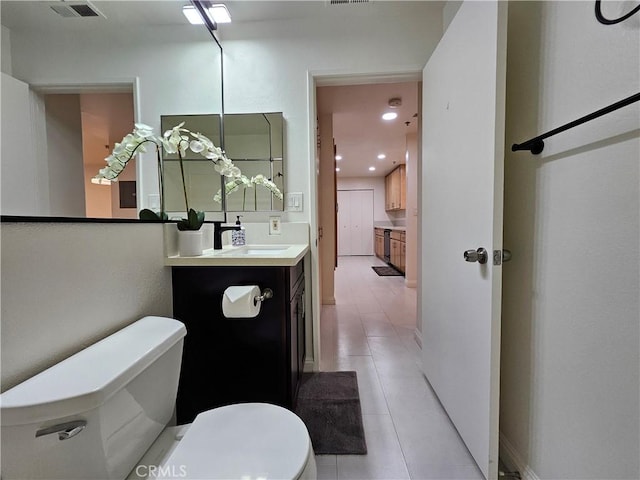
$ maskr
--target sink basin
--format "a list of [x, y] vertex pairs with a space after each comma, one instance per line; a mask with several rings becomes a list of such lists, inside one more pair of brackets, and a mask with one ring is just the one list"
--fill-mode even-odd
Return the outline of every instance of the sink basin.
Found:
[[242, 255], [253, 256], [276, 255], [282, 254], [286, 252], [289, 248], [289, 246], [277, 245], [247, 245], [230, 251], [225, 253], [225, 255]]

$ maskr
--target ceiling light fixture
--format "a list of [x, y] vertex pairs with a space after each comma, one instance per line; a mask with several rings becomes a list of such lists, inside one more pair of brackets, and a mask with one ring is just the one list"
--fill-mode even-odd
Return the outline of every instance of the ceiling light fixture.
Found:
[[[210, 21], [214, 22], [215, 24], [226, 23], [231, 23], [231, 18], [227, 8], [224, 4], [215, 4], [205, 9]], [[183, 13], [190, 23], [196, 25], [204, 24], [205, 22], [197, 8], [192, 5], [187, 5], [182, 8]]]
[[208, 8], [209, 13], [215, 22], [219, 24], [224, 23], [231, 23], [231, 18], [229, 12], [227, 8], [224, 4], [213, 4]]
[[336, 172], [340, 172], [340, 168], [338, 167], [336, 167], [335, 170]]
[[336, 161], [338, 161], [342, 160], [343, 157], [340, 155], [336, 155], [335, 158]]
[[387, 112], [382, 115], [382, 119], [388, 121], [396, 119], [398, 115], [396, 112]]
[[204, 21], [199, 13], [194, 6], [188, 5], [182, 7], [182, 11], [184, 15], [187, 19], [192, 25], [204, 24]]
[[369, 166], [369, 171], [374, 171], [377, 169], [373, 166], [371, 166], [370, 168]]
[[381, 160], [386, 158], [386, 155], [382, 153], [380, 154], [379, 155], [378, 153], [377, 158]]

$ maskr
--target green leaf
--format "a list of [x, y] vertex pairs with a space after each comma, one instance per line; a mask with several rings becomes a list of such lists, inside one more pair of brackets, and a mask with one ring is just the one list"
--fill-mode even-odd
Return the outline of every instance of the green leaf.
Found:
[[157, 213], [149, 209], [144, 209], [139, 212], [139, 219], [145, 221], [155, 221], [168, 220], [168, 215], [164, 212]]
[[200, 211], [195, 211], [194, 209], [190, 209], [187, 213], [187, 217], [185, 220], [184, 218], [177, 222], [177, 226], [178, 230], [182, 231], [189, 230], [199, 230], [204, 222], [205, 216], [204, 212]]

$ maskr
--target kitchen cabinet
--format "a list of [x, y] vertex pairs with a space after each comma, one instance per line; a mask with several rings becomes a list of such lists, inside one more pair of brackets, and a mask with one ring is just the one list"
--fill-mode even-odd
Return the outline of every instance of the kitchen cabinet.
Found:
[[404, 231], [395, 230], [391, 232], [391, 248], [390, 263], [399, 270], [404, 273], [406, 269], [406, 235]]
[[400, 165], [385, 177], [385, 208], [387, 211], [398, 210], [406, 210], [406, 165]]
[[[179, 424], [191, 422], [198, 413], [219, 406], [242, 402], [264, 402], [276, 404], [291, 409], [295, 407], [299, 380], [303, 371], [305, 356], [305, 301], [303, 260], [294, 266], [172, 266], [174, 317], [184, 323], [187, 329], [177, 401], [177, 420]], [[270, 288], [273, 292], [273, 297], [262, 302], [260, 313], [255, 318], [226, 318], [222, 312], [222, 299], [225, 289], [233, 285], [258, 285], [261, 291]]]
[[384, 260], [384, 229], [380, 228], [375, 228], [374, 230], [375, 234], [374, 239], [375, 237], [375, 255], [380, 259]]

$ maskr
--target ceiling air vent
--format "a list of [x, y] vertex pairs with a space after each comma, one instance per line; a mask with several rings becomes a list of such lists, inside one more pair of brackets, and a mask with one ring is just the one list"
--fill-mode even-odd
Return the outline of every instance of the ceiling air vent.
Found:
[[50, 8], [63, 17], [67, 18], [86, 17], [106, 17], [88, 1], [84, 1], [82, 2], [62, 2], [56, 5], [52, 5]]
[[358, 4], [369, 3], [370, 0], [329, 0], [329, 4], [332, 5], [339, 5], [354, 4]]

